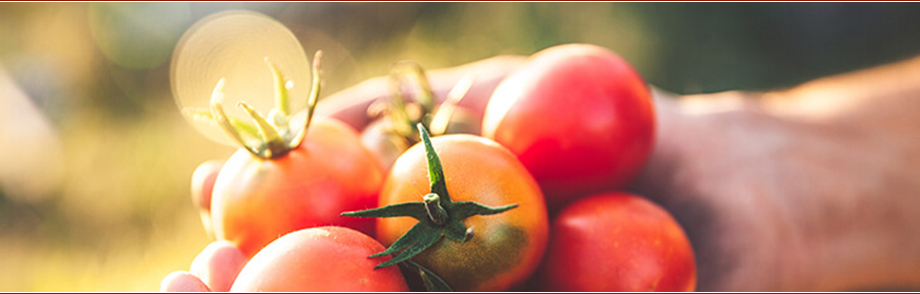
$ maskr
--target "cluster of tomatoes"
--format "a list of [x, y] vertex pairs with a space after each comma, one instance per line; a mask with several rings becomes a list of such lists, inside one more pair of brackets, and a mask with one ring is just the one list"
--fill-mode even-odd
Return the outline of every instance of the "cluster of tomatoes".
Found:
[[[303, 142], [276, 140], [270, 157], [251, 148], [237, 152], [225, 162], [203, 163], [193, 174], [193, 196], [199, 201], [205, 226], [218, 239], [193, 260], [190, 271], [175, 272], [162, 281], [163, 291], [407, 291], [435, 279], [458, 291], [693, 291], [697, 283], [693, 251], [682, 229], [665, 210], [644, 198], [618, 191], [642, 170], [654, 145], [655, 120], [653, 105], [647, 85], [629, 64], [607, 49], [582, 43], [551, 47], [535, 54], [499, 84], [484, 110], [481, 135], [450, 134], [428, 137], [424, 126], [411, 134], [424, 136], [425, 141], [399, 151], [395, 161], [366, 144], [355, 129], [333, 118], [308, 118]], [[368, 218], [340, 216], [344, 213], [370, 209], [387, 206], [407, 217]], [[461, 202], [470, 207], [508, 207], [477, 215], [461, 209]], [[401, 257], [397, 253], [412, 257], [399, 266], [378, 266]], [[424, 200], [424, 210], [410, 210], [410, 204]]]

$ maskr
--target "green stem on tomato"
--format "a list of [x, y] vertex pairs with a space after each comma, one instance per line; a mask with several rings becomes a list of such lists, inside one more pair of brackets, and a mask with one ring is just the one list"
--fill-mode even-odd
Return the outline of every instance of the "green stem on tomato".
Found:
[[435, 135], [441, 135], [446, 134], [452, 117], [455, 112], [459, 103], [466, 95], [466, 94], [472, 86], [474, 79], [471, 75], [463, 75], [460, 79], [450, 91], [445, 100], [438, 108], [432, 117], [429, 125], [431, 129], [431, 133]]
[[288, 82], [274, 64], [266, 56], [265, 60], [273, 76], [274, 82], [275, 107], [270, 111], [267, 118], [244, 102], [239, 102], [237, 106], [242, 107], [255, 124], [247, 123], [228, 116], [221, 105], [224, 96], [223, 89], [226, 82], [225, 77], [220, 79], [213, 90], [208, 110], [196, 108], [186, 108], [182, 110], [185, 115], [190, 117], [194, 120], [216, 124], [228, 134], [234, 142], [254, 156], [264, 159], [270, 159], [282, 156], [299, 147], [303, 142], [313, 117], [320, 92], [321, 79], [320, 74], [320, 62], [322, 55], [322, 51], [317, 51], [314, 57], [312, 70], [313, 74], [312, 87], [307, 103], [307, 112], [303, 127], [295, 135], [291, 135], [292, 131], [290, 124], [293, 116], [290, 111], [288, 88]]
[[314, 115], [316, 106], [320, 92], [321, 84], [321, 73], [320, 68], [322, 55], [322, 51], [317, 51], [314, 56], [314, 61], [312, 67], [313, 78], [310, 95], [308, 99], [307, 112], [304, 124], [303, 126], [294, 138], [289, 144], [289, 148], [296, 148], [301, 145], [305, 137]]
[[417, 127], [425, 148], [429, 179], [430, 193], [423, 196], [424, 202], [409, 202], [395, 204], [373, 209], [341, 213], [342, 216], [361, 217], [388, 217], [409, 216], [415, 218], [418, 222], [384, 251], [370, 256], [375, 257], [392, 254], [396, 254], [393, 258], [380, 264], [376, 268], [391, 266], [408, 260], [439, 241], [444, 237], [460, 242], [466, 242], [472, 238], [472, 228], [466, 228], [462, 221], [467, 218], [476, 215], [486, 215], [497, 214], [518, 207], [514, 204], [498, 207], [491, 207], [476, 202], [466, 201], [456, 202], [452, 201], [447, 190], [443, 168], [425, 127], [420, 122]]
[[220, 103], [222, 102], [224, 93], [223, 92], [223, 88], [226, 80], [222, 77], [216, 85], [211, 97], [210, 106], [212, 115], [218, 125], [234, 140], [243, 148], [255, 156], [259, 156], [260, 152], [247, 144], [246, 140], [243, 138], [238, 129], [233, 126]]
[[267, 158], [276, 158], [290, 151], [279, 134], [275, 126], [271, 124], [260, 114], [254, 109], [244, 102], [239, 102], [238, 106], [243, 108], [246, 112], [253, 120], [261, 133], [264, 146], [260, 152], [260, 157]]
[[290, 106], [287, 86], [287, 82], [281, 73], [273, 63], [271, 62], [269, 57], [265, 57], [264, 60], [271, 71], [273, 76], [273, 80], [275, 85], [274, 89], [275, 99], [275, 109], [277, 109], [280, 115], [285, 116], [290, 115]]

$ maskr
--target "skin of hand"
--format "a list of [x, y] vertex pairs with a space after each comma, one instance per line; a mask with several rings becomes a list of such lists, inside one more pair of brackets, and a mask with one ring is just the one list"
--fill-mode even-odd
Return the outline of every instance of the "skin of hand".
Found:
[[834, 291], [916, 286], [920, 278], [920, 252], [917, 248], [920, 226], [915, 215], [920, 205], [917, 165], [920, 151], [916, 135], [907, 136], [857, 123], [840, 123], [846, 119], [836, 116], [819, 119], [808, 119], [776, 113], [762, 105], [766, 98], [759, 99], [757, 94], [733, 92], [676, 99], [664, 98], [667, 94], [656, 94], [660, 125], [658, 146], [645, 172], [635, 183], [634, 189], [664, 205], [684, 227], [694, 246], [699, 269], [699, 290], [719, 291]]
[[[920, 160], [920, 84], [920, 58], [892, 65], [818, 80], [788, 90], [766, 93], [729, 92], [679, 97], [653, 88], [658, 122], [657, 143], [648, 167], [629, 189], [662, 204], [683, 225], [694, 247], [698, 267], [700, 291], [829, 291], [879, 289], [901, 289], [920, 286]], [[476, 81], [462, 104], [481, 117], [486, 102], [501, 79], [526, 59], [516, 56], [501, 56], [453, 68], [429, 71], [430, 82], [439, 101], [463, 74], [472, 73]], [[387, 80], [378, 77], [331, 96], [320, 103], [316, 112], [343, 120], [360, 130], [369, 123], [366, 108], [374, 101], [388, 97]]]
[[816, 80], [788, 90], [766, 93], [729, 92], [672, 99], [659, 90], [655, 93], [660, 125], [657, 149], [643, 176], [636, 182], [635, 189], [665, 205], [685, 227], [696, 249], [701, 290], [758, 291], [818, 291], [916, 289], [920, 284], [920, 171], [920, 118], [920, 57], [891, 65]]

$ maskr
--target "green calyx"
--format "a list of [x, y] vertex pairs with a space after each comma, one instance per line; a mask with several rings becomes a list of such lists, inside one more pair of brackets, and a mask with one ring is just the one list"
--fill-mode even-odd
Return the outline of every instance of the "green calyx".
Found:
[[[394, 139], [400, 141], [399, 145], [407, 148], [419, 142], [420, 136], [415, 127], [419, 123], [430, 129], [432, 134], [441, 135], [446, 133], [451, 119], [457, 108], [457, 105], [471, 87], [473, 80], [471, 76], [463, 76], [452, 89], [443, 103], [437, 105], [425, 71], [418, 63], [407, 61], [402, 61], [394, 64], [389, 73], [389, 79], [391, 94], [389, 100], [381, 102], [386, 104], [377, 104], [371, 107], [369, 111], [371, 116], [375, 116], [383, 112], [384, 118], [388, 122], [386, 132]], [[414, 94], [415, 98], [411, 102], [404, 91], [404, 84], [414, 85], [416, 90]]]
[[[459, 242], [465, 242], [471, 239], [473, 234], [472, 228], [468, 228], [461, 222], [466, 218], [476, 215], [488, 215], [497, 214], [515, 208], [517, 204], [496, 207], [492, 207], [471, 201], [452, 201], [446, 187], [444, 172], [437, 154], [432, 145], [426, 129], [420, 122], [417, 127], [425, 147], [431, 193], [424, 195], [422, 202], [410, 202], [395, 204], [373, 209], [342, 213], [341, 216], [362, 217], [393, 217], [410, 216], [420, 221], [384, 251], [370, 256], [375, 257], [396, 254], [394, 258], [377, 265], [375, 269], [394, 265], [408, 260], [442, 239], [442, 235]], [[434, 274], [427, 272], [429, 276]]]
[[182, 110], [194, 119], [216, 124], [222, 128], [235, 142], [254, 156], [265, 159], [279, 158], [301, 145], [305, 137], [313, 116], [320, 91], [320, 62], [322, 55], [322, 51], [317, 51], [314, 57], [312, 70], [313, 78], [310, 96], [308, 98], [306, 118], [302, 127], [295, 133], [291, 122], [294, 116], [290, 111], [290, 106], [288, 90], [292, 85], [266, 56], [265, 61], [273, 75], [274, 83], [275, 108], [270, 111], [267, 118], [244, 102], [239, 102], [237, 106], [243, 108], [253, 122], [246, 122], [227, 116], [221, 104], [224, 97], [223, 89], [226, 79], [219, 80], [212, 94], [209, 109], [187, 108]]

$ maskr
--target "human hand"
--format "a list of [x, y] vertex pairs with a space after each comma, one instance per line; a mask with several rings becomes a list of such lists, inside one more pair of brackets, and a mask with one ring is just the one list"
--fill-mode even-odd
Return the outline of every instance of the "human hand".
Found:
[[920, 253], [918, 249], [920, 221], [916, 216], [920, 209], [920, 172], [916, 168], [920, 163], [920, 118], [913, 114], [920, 108], [919, 81], [920, 58], [908, 62], [822, 79], [781, 92], [761, 93], [730, 92], [679, 98], [665, 98], [666, 93], [656, 93], [660, 125], [658, 147], [647, 169], [634, 186], [636, 190], [664, 204], [684, 226], [696, 249], [701, 290], [758, 291], [830, 291], [880, 289], [903, 289], [920, 285]]
[[[920, 252], [907, 248], [917, 248], [920, 223], [912, 216], [920, 205], [916, 196], [920, 193], [917, 171], [910, 169], [920, 164], [920, 145], [910, 127], [875, 124], [874, 129], [837, 115], [809, 113], [777, 98], [794, 92], [760, 94], [736, 92], [681, 97], [654, 90], [658, 124], [656, 148], [646, 170], [629, 188], [658, 202], [668, 209], [683, 226], [694, 246], [699, 273], [699, 291], [826, 291], [916, 285], [920, 271]], [[461, 105], [480, 117], [492, 91], [501, 79], [524, 61], [522, 57], [505, 56], [481, 61], [460, 67], [429, 72], [431, 86], [440, 100], [461, 76], [472, 73], [476, 81]], [[379, 77], [333, 95], [320, 103], [318, 113], [340, 119], [360, 130], [370, 122], [366, 108], [374, 101], [387, 97], [389, 84]]]
[[192, 262], [189, 271], [175, 271], [162, 280], [160, 292], [228, 292], [239, 273], [248, 260], [239, 248], [227, 241], [219, 240], [208, 245]]

